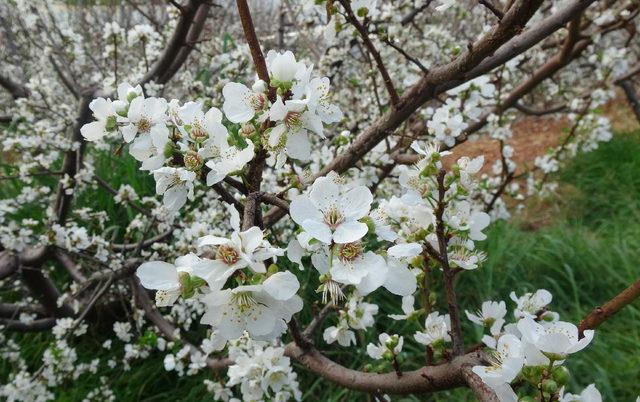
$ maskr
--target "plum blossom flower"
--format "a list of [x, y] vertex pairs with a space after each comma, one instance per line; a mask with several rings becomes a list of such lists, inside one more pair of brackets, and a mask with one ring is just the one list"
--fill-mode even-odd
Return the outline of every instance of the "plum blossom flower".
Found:
[[592, 341], [594, 334], [594, 330], [584, 330], [581, 340], [578, 335], [578, 328], [571, 323], [559, 321], [541, 324], [536, 322], [530, 317], [524, 317], [518, 322], [517, 327], [522, 335], [522, 340], [532, 345], [541, 352], [548, 358], [554, 360], [563, 360], [570, 354], [577, 352], [583, 349]]
[[493, 301], [486, 301], [482, 303], [481, 311], [476, 314], [466, 311], [464, 312], [469, 320], [474, 323], [481, 326], [486, 326], [490, 328], [490, 333], [495, 336], [499, 334], [505, 322], [504, 318], [506, 314], [506, 305], [504, 301], [497, 302]]
[[472, 211], [471, 209], [471, 205], [468, 201], [465, 200], [455, 203], [453, 211], [446, 211], [445, 220], [452, 228], [456, 230], [468, 232], [469, 239], [476, 241], [486, 240], [486, 235], [482, 233], [482, 230], [486, 228], [490, 222], [490, 216], [484, 212]]
[[86, 124], [81, 127], [81, 135], [88, 141], [97, 141], [104, 137], [108, 131], [113, 131], [116, 127], [116, 111], [115, 107], [110, 99], [96, 98], [89, 105], [90, 110], [91, 110], [96, 121]]
[[286, 51], [282, 53], [271, 50], [267, 54], [266, 58], [267, 68], [272, 79], [276, 81], [276, 87], [278, 83], [290, 83], [301, 73], [307, 68], [303, 62], [297, 62], [294, 54], [290, 51]]
[[288, 272], [278, 272], [267, 278], [262, 284], [238, 286], [232, 289], [215, 290], [202, 297], [202, 302], [206, 305], [207, 310], [201, 319], [201, 323], [210, 325], [219, 331], [220, 336], [227, 340], [238, 339], [246, 330], [253, 339], [264, 340], [270, 340], [282, 334], [286, 329], [286, 323], [291, 319], [292, 315], [301, 310], [303, 305], [302, 300], [296, 294], [300, 286], [296, 276]]
[[515, 292], [511, 292], [510, 297], [518, 305], [514, 310], [514, 315], [516, 319], [520, 319], [526, 317], [536, 318], [539, 315], [546, 320], [554, 321], [558, 319], [558, 314], [553, 312], [546, 311], [546, 306], [551, 303], [553, 297], [551, 293], [545, 289], [539, 289], [534, 293], [527, 293], [520, 297], [515, 294]]
[[150, 134], [137, 137], [131, 145], [128, 152], [137, 160], [142, 162], [141, 170], [148, 170], [150, 171], [158, 169], [162, 167], [166, 159], [165, 154], [165, 149], [169, 141], [170, 143], [168, 130], [153, 130]]
[[387, 275], [387, 267], [383, 257], [370, 251], [363, 252], [361, 244], [355, 243], [336, 244], [337, 252], [333, 259], [329, 272], [333, 280], [339, 283], [350, 285], [355, 285], [357, 290], [362, 296], [370, 293], [379, 287], [385, 282]]
[[267, 143], [272, 150], [284, 150], [288, 156], [294, 159], [304, 160], [308, 160], [310, 156], [311, 146], [308, 136], [309, 131], [313, 132], [322, 138], [326, 138], [323, 133], [323, 126], [320, 117], [307, 109], [307, 101], [297, 100], [288, 100], [284, 103], [279, 96], [269, 110], [269, 119], [277, 124], [269, 131]]
[[390, 352], [396, 355], [400, 353], [402, 349], [404, 340], [402, 336], [394, 335], [390, 335], [386, 333], [381, 333], [378, 338], [380, 340], [378, 345], [371, 343], [367, 344], [367, 354], [372, 358], [377, 360], [382, 359], [385, 353]]
[[317, 115], [323, 123], [329, 124], [339, 122], [342, 118], [342, 112], [338, 106], [330, 102], [329, 96], [330, 82], [328, 77], [319, 77], [311, 80], [307, 86], [307, 95], [308, 101], [307, 106], [309, 111]]
[[473, 366], [472, 371], [482, 379], [484, 383], [493, 389], [501, 402], [516, 402], [518, 398], [509, 384], [515, 379], [522, 369], [524, 360], [521, 341], [515, 336], [511, 334], [504, 334], [498, 341], [497, 348], [494, 352], [493, 359], [493, 364], [490, 366]]
[[364, 302], [363, 297], [357, 292], [355, 292], [349, 299], [346, 305], [347, 309], [345, 317], [350, 327], [359, 330], [363, 330], [374, 325], [375, 321], [374, 316], [379, 312], [379, 306], [375, 304]]
[[186, 202], [187, 198], [193, 199], [194, 183], [196, 177], [196, 173], [182, 168], [166, 167], [162, 167], [153, 171], [154, 178], [156, 182], [156, 193], [163, 196], [163, 202], [168, 211], [172, 213], [177, 212]]
[[137, 269], [136, 274], [140, 281], [141, 285], [147, 289], [157, 290], [156, 295], [156, 305], [160, 307], [173, 305], [183, 291], [188, 290], [184, 288], [184, 276], [194, 276], [205, 280], [211, 289], [221, 288], [226, 280], [233, 272], [225, 267], [217, 264], [211, 260], [201, 258], [193, 254], [189, 254], [176, 259], [175, 264], [172, 264], [160, 261], [152, 261], [144, 263]]
[[[595, 384], [590, 384], [578, 395], [572, 394], [570, 393], [564, 394], [564, 387], [560, 390], [559, 397], [559, 402], [602, 402], [603, 398], [599, 391], [595, 386]], [[636, 400], [636, 401], [640, 400], [640, 397]]]
[[[222, 92], [225, 99], [223, 106], [224, 113], [231, 122], [238, 123], [243, 123], [248, 122], [254, 117], [256, 113], [263, 111], [268, 107], [269, 102], [266, 93], [266, 84], [261, 80], [257, 80], [250, 90], [243, 84], [234, 82], [230, 82], [225, 85]], [[268, 115], [262, 115], [266, 118]]]
[[458, 170], [460, 177], [460, 184], [466, 188], [471, 189], [473, 182], [472, 177], [479, 172], [482, 167], [484, 163], [484, 157], [485, 156], [481, 155], [473, 159], [466, 157], [461, 157], [457, 162]]
[[290, 206], [290, 212], [292, 219], [314, 238], [326, 244], [334, 242], [342, 244], [355, 242], [364, 236], [368, 230], [367, 224], [358, 221], [368, 214], [373, 198], [368, 188], [364, 186], [359, 186], [348, 189], [336, 182], [336, 177], [321, 177], [315, 180], [308, 195], [300, 195], [293, 199]]
[[252, 227], [245, 231], [240, 231], [239, 222], [239, 214], [231, 205], [228, 209], [231, 213], [231, 224], [233, 231], [230, 238], [226, 238], [212, 235], [207, 235], [198, 239], [198, 247], [211, 246], [216, 246], [216, 263], [223, 265], [235, 271], [247, 267], [258, 273], [265, 273], [266, 269], [264, 261], [284, 254], [284, 250], [277, 248], [271, 246], [269, 242], [265, 239], [262, 230], [256, 226]]
[[443, 142], [449, 147], [452, 147], [455, 143], [456, 138], [461, 135], [463, 131], [467, 128], [467, 124], [464, 121], [463, 115], [459, 112], [460, 104], [460, 99], [453, 100], [449, 99], [446, 104], [435, 110], [434, 114], [427, 124], [430, 133], [434, 135], [436, 140]]
[[449, 314], [441, 315], [436, 310], [428, 315], [425, 321], [425, 330], [416, 332], [414, 335], [414, 339], [419, 343], [427, 346], [442, 342], [450, 342], [451, 340], [449, 333], [451, 326], [450, 318]]
[[145, 98], [141, 96], [137, 96], [130, 103], [127, 115], [128, 123], [121, 130], [124, 140], [128, 143], [132, 141], [138, 133], [143, 134], [155, 133], [165, 135], [168, 137], [169, 133], [166, 125], [167, 115], [166, 117], [167, 104], [166, 100], [162, 98]]
[[323, 333], [323, 338], [327, 344], [331, 344], [337, 341], [341, 346], [346, 347], [350, 346], [352, 344], [356, 345], [355, 333], [349, 329], [349, 326], [346, 320], [340, 320], [337, 326], [331, 326], [325, 329]]
[[409, 269], [408, 261], [422, 253], [422, 246], [417, 243], [405, 243], [390, 247], [387, 251], [387, 266], [388, 270], [385, 281], [383, 285], [387, 290], [394, 294], [401, 296], [405, 296], [413, 294], [417, 287], [417, 282], [416, 277], [413, 272]]

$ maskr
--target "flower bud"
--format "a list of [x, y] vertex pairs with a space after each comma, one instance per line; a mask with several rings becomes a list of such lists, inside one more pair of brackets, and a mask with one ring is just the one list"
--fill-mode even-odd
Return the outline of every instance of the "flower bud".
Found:
[[542, 378], [543, 372], [545, 371], [545, 367], [539, 366], [529, 366], [523, 368], [521, 374], [526, 381], [537, 386], [540, 382]]
[[398, 335], [393, 335], [385, 342], [385, 346], [389, 349], [392, 350], [397, 346], [399, 342], [399, 338]]
[[244, 137], [248, 137], [252, 135], [252, 134], [256, 132], [256, 130], [253, 124], [249, 123], [243, 123], [239, 131], [240, 134]]
[[544, 392], [548, 392], [549, 394], [553, 394], [557, 391], [558, 387], [557, 383], [551, 379], [547, 379], [542, 382], [542, 388]]
[[263, 93], [267, 91], [267, 86], [265, 81], [258, 79], [252, 86], [252, 90], [255, 92], [259, 93]]
[[272, 275], [278, 272], [278, 266], [275, 264], [270, 264], [267, 270], [268, 275]]
[[570, 373], [568, 369], [566, 367], [562, 366], [558, 366], [553, 369], [551, 375], [554, 381], [558, 383], [560, 386], [565, 385], [569, 382], [570, 378]]

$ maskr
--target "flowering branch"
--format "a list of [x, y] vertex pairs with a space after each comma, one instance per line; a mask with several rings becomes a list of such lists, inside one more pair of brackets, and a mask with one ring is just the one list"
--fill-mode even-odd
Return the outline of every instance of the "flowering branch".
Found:
[[460, 318], [459, 308], [454, 286], [454, 273], [449, 264], [448, 249], [448, 239], [445, 230], [445, 225], [443, 216], [446, 206], [445, 195], [448, 189], [444, 182], [446, 173], [445, 169], [441, 169], [437, 177], [438, 192], [437, 207], [435, 210], [436, 224], [436, 233], [438, 242], [440, 259], [444, 276], [445, 291], [449, 313], [451, 317], [451, 335], [453, 342], [453, 352], [454, 356], [459, 356], [464, 354], [465, 347]]

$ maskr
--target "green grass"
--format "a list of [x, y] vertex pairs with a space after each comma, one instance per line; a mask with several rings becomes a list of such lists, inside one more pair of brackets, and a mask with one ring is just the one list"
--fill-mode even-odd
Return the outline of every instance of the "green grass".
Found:
[[[587, 155], [580, 156], [558, 175], [562, 196], [548, 202], [562, 203], [553, 221], [535, 231], [524, 229], [531, 226], [516, 216], [511, 222], [496, 223], [489, 231], [489, 239], [481, 245], [489, 257], [480, 271], [463, 274], [457, 287], [463, 308], [476, 309], [486, 299], [503, 299], [512, 307], [508, 297], [511, 290], [519, 294], [539, 288], [549, 289], [555, 295], [551, 308], [560, 313], [562, 319], [576, 323], [594, 307], [603, 303], [639, 277], [640, 248], [640, 133], [616, 136], [612, 142]], [[640, 303], [636, 302], [598, 328], [594, 342], [584, 351], [569, 359], [568, 363], [573, 375], [569, 391], [576, 393], [594, 381], [606, 400], [632, 401], [640, 392], [640, 325]], [[134, 363], [130, 371], [102, 369], [98, 375], [84, 377], [58, 392], [58, 401], [79, 401], [86, 393], [98, 384], [99, 375], [106, 375], [119, 401], [200, 401], [209, 399], [201, 380], [212, 376], [208, 373], [182, 378], [164, 371], [162, 364], [163, 354], [155, 353], [148, 358]], [[367, 401], [367, 395], [338, 388], [298, 368], [302, 391], [307, 401]], [[400, 299], [379, 290], [372, 297], [380, 306], [380, 319], [376, 329], [358, 339], [364, 344], [374, 339], [379, 331], [411, 333], [412, 323], [397, 323], [381, 317], [386, 314], [400, 311]], [[106, 177], [124, 183], [129, 182], [138, 190], [152, 191], [152, 182], [135, 172], [135, 165], [117, 162], [115, 158], [105, 158], [99, 167]], [[88, 360], [109, 353], [99, 347], [103, 340], [112, 336], [110, 329], [104, 328], [82, 338], [78, 343], [79, 354]], [[16, 336], [33, 367], [38, 367], [40, 354], [50, 340], [46, 334]], [[335, 360], [355, 368], [361, 368], [369, 361], [363, 352], [355, 356], [336, 346], [327, 354]], [[422, 400], [455, 401], [475, 400], [467, 390], [457, 390], [428, 397], [406, 397], [393, 400]], [[421, 350], [407, 339], [405, 351], [407, 369], [417, 366], [423, 359]], [[116, 213], [113, 225], [122, 226], [128, 219], [103, 194], [96, 200], [103, 209]], [[304, 294], [311, 298], [317, 283], [317, 275], [308, 269], [301, 279]], [[477, 342], [481, 334], [477, 328], [465, 323], [466, 338], [469, 343]], [[0, 383], [6, 378], [12, 367], [6, 362], [0, 362]], [[114, 348], [121, 357], [121, 343], [114, 341]], [[302, 315], [299, 321], [308, 323], [309, 315]]]

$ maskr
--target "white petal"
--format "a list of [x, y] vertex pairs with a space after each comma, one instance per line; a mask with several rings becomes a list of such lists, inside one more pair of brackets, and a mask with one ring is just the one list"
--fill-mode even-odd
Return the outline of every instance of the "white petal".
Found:
[[150, 261], [142, 264], [136, 271], [136, 275], [140, 280], [142, 286], [148, 289], [163, 290], [170, 290], [179, 286], [178, 275], [176, 268], [173, 264], [160, 261]]
[[290, 205], [290, 216], [298, 225], [302, 225], [303, 222], [307, 220], [312, 220], [320, 222], [324, 219], [323, 215], [318, 209], [314, 203], [308, 197], [304, 195], [300, 195], [293, 199]]
[[284, 272], [279, 272], [272, 275], [263, 283], [264, 289], [270, 296], [277, 300], [288, 300], [297, 292], [300, 286], [299, 282], [295, 275], [290, 272], [286, 271]]
[[81, 131], [82, 136], [88, 141], [95, 141], [100, 139], [106, 135], [105, 121], [96, 121], [89, 123], [82, 126]]
[[410, 258], [414, 257], [418, 255], [422, 252], [422, 246], [417, 243], [402, 243], [404, 244], [399, 244], [389, 248], [387, 251], [388, 255], [397, 258], [402, 258], [406, 257]]
[[417, 287], [417, 281], [415, 276], [408, 268], [405, 264], [398, 262], [397, 264], [391, 263], [388, 267], [388, 271], [384, 287], [392, 293], [401, 296], [407, 296], [413, 294]]
[[361, 238], [367, 233], [368, 229], [367, 225], [363, 223], [356, 221], [347, 221], [339, 225], [333, 235], [333, 240], [337, 243], [349, 243], [357, 241]]

